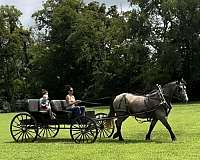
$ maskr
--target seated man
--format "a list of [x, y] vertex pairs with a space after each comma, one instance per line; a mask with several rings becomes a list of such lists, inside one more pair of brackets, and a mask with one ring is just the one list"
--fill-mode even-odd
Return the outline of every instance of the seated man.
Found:
[[70, 106], [70, 108], [66, 110], [71, 110], [73, 114], [78, 115], [85, 115], [85, 107], [83, 106], [76, 106], [81, 102], [80, 100], [76, 100], [73, 94], [73, 88], [69, 85], [67, 85], [66, 88], [66, 90], [68, 93], [65, 98], [67, 105], [68, 106]]

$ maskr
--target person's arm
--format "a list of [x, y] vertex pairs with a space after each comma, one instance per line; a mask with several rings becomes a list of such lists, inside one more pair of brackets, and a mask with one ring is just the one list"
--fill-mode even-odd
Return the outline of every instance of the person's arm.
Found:
[[76, 105], [81, 102], [78, 100], [76, 101], [74, 96], [74, 101], [70, 100], [69, 96], [67, 94], [66, 98], [66, 102], [68, 106]]

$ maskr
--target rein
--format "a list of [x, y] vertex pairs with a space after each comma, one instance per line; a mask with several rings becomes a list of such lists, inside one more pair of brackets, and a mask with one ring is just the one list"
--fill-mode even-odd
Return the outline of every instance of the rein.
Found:
[[[101, 103], [97, 101], [102, 101], [109, 100], [113, 97], [102, 97], [104, 98], [93, 99], [85, 100], [81, 100], [80, 103], [91, 104], [89, 105], [94, 105], [98, 106], [105, 105], [105, 103], [101, 102]], [[95, 101], [96, 101], [96, 102], [95, 103]], [[107, 104], [106, 103], [106, 105], [107, 105]]]
[[86, 101], [82, 101], [82, 99], [80, 103], [84, 103], [94, 105], [102, 105], [102, 103], [97, 103]]

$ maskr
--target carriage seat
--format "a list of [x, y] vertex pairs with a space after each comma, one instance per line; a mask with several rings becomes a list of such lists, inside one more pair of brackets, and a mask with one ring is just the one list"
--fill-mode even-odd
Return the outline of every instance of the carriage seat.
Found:
[[65, 100], [51, 100], [50, 105], [51, 103], [52, 110], [55, 112], [62, 112], [71, 113], [71, 111], [66, 111], [68, 110], [66, 109], [71, 107], [67, 106], [67, 104]]
[[40, 107], [40, 99], [29, 99], [27, 100], [28, 104], [28, 111], [31, 112], [37, 112], [44, 113], [48, 113], [48, 111], [44, 110], [43, 111]]

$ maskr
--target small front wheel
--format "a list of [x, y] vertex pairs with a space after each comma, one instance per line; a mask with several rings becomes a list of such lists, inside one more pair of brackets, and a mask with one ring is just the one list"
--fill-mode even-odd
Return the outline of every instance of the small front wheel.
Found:
[[114, 122], [114, 120], [113, 119], [109, 119], [108, 115], [105, 113], [98, 113], [94, 116], [96, 117], [96, 122], [98, 130], [98, 137], [101, 138], [110, 138], [114, 132], [115, 127]]
[[92, 143], [96, 141], [98, 131], [97, 128], [95, 121], [90, 118], [86, 116], [79, 116], [81, 117], [76, 117], [72, 122], [70, 128], [70, 134], [72, 139], [77, 143]]

